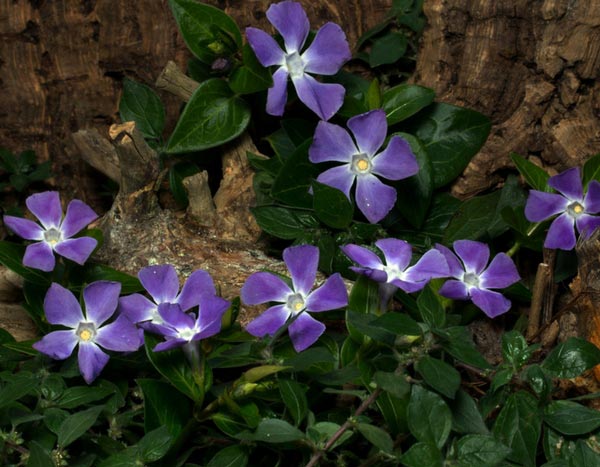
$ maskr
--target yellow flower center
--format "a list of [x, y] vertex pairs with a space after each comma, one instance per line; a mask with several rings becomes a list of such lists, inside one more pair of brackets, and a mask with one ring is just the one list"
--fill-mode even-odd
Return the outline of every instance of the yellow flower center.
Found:
[[568, 205], [567, 209], [567, 213], [574, 217], [577, 217], [583, 213], [584, 213], [584, 208], [580, 203], [575, 201]]
[[79, 335], [80, 338], [85, 341], [89, 341], [92, 337], [93, 335], [91, 331], [87, 329], [81, 331]]
[[61, 232], [55, 228], [51, 228], [44, 232], [44, 240], [51, 246], [55, 246], [61, 239]]
[[361, 153], [353, 156], [351, 167], [352, 171], [356, 174], [363, 174], [370, 173], [372, 166], [371, 162], [367, 155], [363, 153]]
[[368, 161], [364, 159], [360, 159], [356, 164], [358, 169], [362, 171], [364, 171], [368, 169], [369, 165]]
[[287, 301], [287, 305], [290, 310], [295, 313], [298, 313], [302, 311], [305, 307], [305, 303], [303, 298], [301, 294], [297, 293], [298, 294], [293, 294], [288, 297]]
[[96, 329], [94, 324], [89, 322], [80, 322], [77, 328], [76, 333], [80, 340], [80, 341], [87, 342], [92, 341], [96, 334]]

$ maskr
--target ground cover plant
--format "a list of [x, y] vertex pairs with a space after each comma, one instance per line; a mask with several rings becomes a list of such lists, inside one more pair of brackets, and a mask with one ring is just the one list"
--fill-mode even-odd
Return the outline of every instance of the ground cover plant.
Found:
[[[388, 66], [404, 67], [412, 57], [409, 46], [422, 27], [419, 2], [397, 1], [383, 24], [365, 35], [354, 58], [341, 26], [327, 22], [313, 33], [300, 3], [289, 1], [273, 4], [266, 13], [274, 31], [247, 28], [243, 33], [226, 13], [191, 0], [170, 0], [171, 8], [192, 55], [188, 72], [199, 84], [168, 138], [163, 138], [164, 112], [158, 95], [146, 85], [126, 80], [120, 110], [123, 121], [133, 120], [164, 162], [176, 200], [187, 203], [179, 179], [200, 169], [196, 162], [212, 157], [210, 151], [249, 131], [265, 154], [247, 154], [255, 170], [255, 219], [280, 253], [288, 275], [259, 270], [248, 276], [237, 298], [223, 299], [208, 272], [198, 269], [183, 279], [171, 264], [149, 264], [134, 277], [94, 262], [93, 250], [102, 247], [102, 233], [89, 226], [98, 215], [80, 200], [61, 201], [57, 191], [41, 191], [25, 198], [26, 217], [8, 214], [2, 219], [15, 236], [0, 243], [0, 262], [23, 277], [24, 306], [39, 328], [40, 339], [17, 343], [7, 331], [0, 334], [0, 417], [3, 466], [205, 466], [245, 465], [572, 466], [600, 465], [600, 413], [585, 404], [596, 394], [575, 394], [561, 384], [600, 364], [600, 350], [586, 339], [571, 337], [548, 349], [524, 337], [536, 271], [529, 259], [542, 260], [542, 248], [559, 250], [555, 276], [564, 282], [574, 275], [575, 245], [590, 239], [600, 222], [600, 156], [590, 157], [585, 165], [553, 176], [514, 153], [515, 170], [499, 189], [462, 201], [450, 195], [449, 187], [486, 140], [491, 122], [475, 111], [437, 102], [431, 89], [390, 79]], [[489, 363], [475, 344], [468, 326], [474, 319], [497, 320], [504, 328], [500, 363]], [[263, 305], [262, 312], [243, 327], [239, 322], [240, 307]], [[371, 67], [370, 80], [342, 68], [351, 60]]]

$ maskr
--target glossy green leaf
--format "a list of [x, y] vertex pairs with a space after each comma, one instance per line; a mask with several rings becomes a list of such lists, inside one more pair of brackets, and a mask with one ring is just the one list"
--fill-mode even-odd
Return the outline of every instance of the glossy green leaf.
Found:
[[138, 130], [147, 138], [157, 139], [160, 138], [164, 127], [165, 117], [165, 112], [163, 104], [157, 94], [148, 86], [126, 78], [123, 83], [123, 90], [119, 104], [120, 117], [123, 122], [134, 121]]
[[445, 329], [443, 333], [437, 333], [444, 338], [441, 343], [443, 348], [455, 358], [468, 364], [483, 369], [490, 369], [490, 365], [476, 348], [471, 335], [464, 326], [457, 326]]
[[249, 428], [248, 426], [241, 418], [235, 417], [227, 413], [218, 412], [211, 417], [211, 419], [220, 430], [225, 434], [232, 437], [236, 436], [239, 433], [243, 432]]
[[444, 243], [449, 244], [460, 239], [468, 239], [475, 240], [479, 239], [487, 233], [489, 227], [495, 220], [498, 216], [496, 211], [501, 194], [500, 190], [489, 194], [474, 197], [462, 203], [460, 207], [448, 225], [444, 235]]
[[191, 97], [183, 111], [168, 143], [167, 152], [171, 154], [199, 151], [221, 145], [240, 135], [248, 125], [251, 113], [249, 106], [243, 99], [233, 94], [226, 82], [215, 78], [201, 83]]
[[583, 166], [582, 172], [583, 186], [586, 187], [591, 180], [595, 180], [600, 181], [600, 154], [597, 154], [587, 159]]
[[461, 380], [460, 375], [456, 369], [443, 361], [432, 357], [426, 354], [416, 362], [415, 368], [429, 386], [448, 398], [453, 399], [460, 386]]
[[377, 385], [379, 387], [396, 397], [402, 399], [410, 392], [410, 386], [407, 380], [406, 376], [407, 375], [380, 371], [376, 371], [373, 376], [373, 380]]
[[414, 117], [410, 122], [406, 130], [419, 138], [423, 143], [432, 163], [434, 188], [439, 188], [448, 184], [460, 175], [472, 158], [485, 143], [491, 127], [491, 122], [487, 117], [475, 111], [443, 103], [435, 103]]
[[405, 433], [408, 431], [407, 408], [409, 401], [409, 397], [399, 398], [386, 391], [381, 394], [377, 399], [376, 403], [383, 417], [391, 435], [395, 436], [401, 433]]
[[240, 379], [245, 382], [253, 383], [258, 381], [266, 377], [288, 369], [290, 367], [279, 365], [263, 365], [251, 369], [244, 372]]
[[410, 431], [417, 440], [423, 442], [430, 443], [441, 449], [449, 436], [452, 424], [452, 418], [450, 410], [448, 406], [440, 396], [417, 385], [413, 385], [411, 396], [408, 406], [408, 424]]
[[[318, 422], [308, 427], [307, 434], [314, 443], [320, 446], [324, 446], [329, 439], [340, 429], [340, 425], [332, 422]], [[341, 445], [353, 436], [352, 431], [345, 431], [339, 438], [330, 448], [332, 450]]]
[[142, 390], [144, 397], [144, 428], [146, 433], [165, 425], [170, 434], [175, 440], [189, 419], [192, 409], [189, 399], [181, 397], [173, 397], [173, 389], [171, 385], [161, 381], [150, 379], [138, 379], [136, 381]]
[[64, 448], [79, 438], [89, 429], [93, 426], [105, 406], [96, 406], [73, 414], [64, 419], [59, 428], [57, 434], [57, 443], [60, 447]]
[[524, 209], [527, 197], [525, 192], [520, 185], [516, 176], [510, 175], [506, 179], [504, 185], [500, 191], [500, 196], [497, 203], [492, 221], [488, 226], [486, 230], [487, 236], [492, 239], [498, 237], [509, 230], [510, 226], [504, 219], [503, 213], [505, 209]]
[[455, 432], [467, 434], [488, 434], [489, 431], [477, 406], [472, 397], [463, 390], [459, 390], [456, 394], [454, 400], [450, 401], [449, 405], [452, 412], [453, 421], [452, 426]]
[[346, 311], [346, 328], [348, 329], [350, 337], [359, 343], [364, 342], [366, 336], [378, 342], [384, 343], [388, 345], [393, 345], [396, 339], [396, 335], [381, 327], [370, 325], [375, 320], [373, 315], [355, 311], [349, 307]]
[[417, 305], [421, 316], [424, 322], [433, 328], [441, 328], [445, 325], [446, 319], [446, 314], [441, 302], [441, 299], [438, 294], [433, 291], [430, 285], [427, 285], [421, 292], [417, 300]]
[[511, 449], [489, 436], [473, 434], [467, 435], [458, 440], [456, 447], [457, 453], [457, 467], [492, 467], [499, 466], [504, 459], [510, 454]]
[[313, 201], [312, 196], [309, 191], [312, 180], [316, 175], [316, 165], [310, 162], [308, 156], [308, 151], [311, 141], [307, 141], [296, 148], [293, 154], [286, 159], [282, 168], [279, 174], [275, 179], [272, 188], [272, 196], [279, 201], [293, 207], [297, 207], [308, 208], [312, 207]]
[[371, 81], [371, 82], [366, 95], [366, 104], [370, 111], [371, 110], [380, 109], [382, 105], [382, 97], [380, 85], [379, 80], [376, 78]]
[[529, 394], [521, 391], [509, 396], [504, 406], [498, 415], [493, 430], [495, 438], [510, 448], [512, 452], [508, 455], [508, 459], [528, 467], [536, 467], [537, 447], [541, 431], [542, 418], [538, 406], [537, 400]]
[[147, 463], [154, 462], [165, 456], [172, 443], [173, 439], [166, 426], [161, 426], [145, 434], [138, 442], [138, 451], [142, 461]]
[[442, 455], [439, 449], [434, 445], [423, 442], [419, 442], [414, 444], [404, 453], [400, 459], [403, 465], [407, 467], [443, 467], [444, 463]]
[[511, 153], [511, 159], [520, 173], [531, 188], [540, 191], [551, 191], [550, 187], [547, 184], [549, 178], [549, 174], [541, 168], [531, 162], [523, 157], [515, 153]]
[[273, 83], [271, 74], [268, 69], [262, 66], [250, 46], [247, 43], [242, 49], [242, 54], [243, 64], [232, 72], [229, 81], [229, 85], [234, 92], [238, 94], [249, 94], [265, 90], [272, 86]]
[[76, 386], [65, 389], [56, 402], [58, 407], [66, 409], [72, 409], [89, 403], [98, 401], [112, 394], [112, 388], [105, 386]]
[[335, 229], [343, 229], [349, 226], [352, 220], [354, 209], [350, 202], [343, 192], [335, 188], [314, 181], [312, 182], [313, 194], [313, 206], [316, 216], [326, 225]]
[[308, 401], [306, 397], [306, 390], [296, 381], [284, 379], [278, 379], [278, 385], [280, 394], [283, 401], [295, 422], [296, 426], [300, 424], [308, 412]]
[[188, 193], [183, 183], [183, 180], [200, 172], [200, 168], [196, 164], [185, 161], [183, 161], [172, 165], [169, 169], [169, 185], [172, 195], [179, 206], [183, 207], [187, 207], [189, 203]]
[[414, 85], [404, 84], [390, 88], [383, 93], [382, 109], [386, 112], [387, 124], [391, 126], [408, 118], [433, 102], [436, 93], [431, 89], [422, 86]]
[[409, 316], [405, 314], [396, 312], [388, 312], [369, 323], [374, 326], [383, 328], [399, 336], [420, 336], [423, 331], [417, 322]]
[[35, 390], [39, 387], [39, 381], [32, 373], [20, 371], [17, 375], [11, 376], [10, 381], [3, 385], [3, 386], [0, 390], [0, 408], [4, 408]]
[[207, 465], [207, 467], [244, 467], [248, 465], [249, 458], [247, 452], [242, 446], [236, 445], [232, 445], [224, 448], [215, 454], [211, 459]]
[[267, 233], [281, 239], [294, 239], [305, 234], [307, 229], [315, 228], [319, 225], [317, 220], [309, 213], [277, 206], [261, 206], [250, 209], [261, 229]]
[[143, 291], [144, 289], [137, 277], [128, 274], [114, 269], [106, 265], [89, 263], [84, 270], [84, 282], [89, 283], [101, 280], [121, 282], [121, 294], [124, 295]]
[[0, 263], [24, 278], [27, 281], [37, 284], [49, 286], [51, 282], [51, 275], [42, 271], [23, 266], [22, 259], [26, 248], [22, 245], [0, 240]]
[[389, 454], [393, 452], [393, 441], [388, 433], [383, 429], [370, 424], [364, 423], [358, 423], [356, 426], [357, 429], [369, 442], [382, 451]]
[[372, 68], [382, 65], [390, 64], [394, 63], [404, 56], [408, 42], [406, 36], [401, 33], [391, 31], [386, 34], [379, 37], [373, 40], [371, 49], [369, 55], [369, 64]]
[[593, 344], [584, 339], [572, 337], [556, 346], [546, 358], [542, 364], [542, 368], [558, 378], [573, 378], [600, 363], [600, 349]]
[[47, 467], [55, 465], [52, 457], [51, 450], [46, 449], [42, 445], [35, 441], [31, 441], [28, 445], [29, 451], [29, 455], [26, 466], [29, 467]]
[[589, 433], [600, 427], [600, 412], [586, 407], [575, 402], [563, 400], [551, 402], [548, 406], [544, 417], [544, 421], [553, 428], [564, 435], [571, 435], [576, 436]]
[[242, 37], [238, 27], [231, 17], [218, 8], [191, 0], [169, 0], [172, 11], [185, 42], [190, 50], [200, 61], [209, 64], [220, 55], [230, 55], [242, 46]]
[[305, 437], [304, 433], [297, 428], [288, 423], [283, 420], [266, 418], [261, 421], [256, 430], [252, 438], [254, 441], [261, 441], [269, 443], [283, 443], [297, 441], [302, 439]]

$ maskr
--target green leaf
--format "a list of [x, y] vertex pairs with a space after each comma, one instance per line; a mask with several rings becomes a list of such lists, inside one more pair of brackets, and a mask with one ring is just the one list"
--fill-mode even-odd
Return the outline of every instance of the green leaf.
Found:
[[390, 32], [374, 40], [369, 55], [369, 65], [373, 68], [382, 65], [394, 63], [404, 56], [408, 42], [405, 35], [397, 32]]
[[273, 82], [271, 74], [267, 68], [263, 67], [257, 59], [251, 47], [247, 43], [242, 49], [242, 53], [243, 65], [235, 69], [231, 74], [229, 81], [229, 85], [234, 92], [238, 94], [249, 94], [258, 92], [267, 89], [272, 86]]
[[39, 383], [38, 379], [34, 377], [34, 375], [28, 372], [20, 372], [20, 373], [11, 377], [10, 381], [5, 384], [0, 390], [0, 408], [4, 408], [21, 398], [26, 396], [33, 391], [37, 390]]
[[105, 406], [97, 406], [73, 414], [64, 419], [59, 428], [57, 434], [57, 444], [62, 448], [64, 448], [82, 436], [87, 430], [93, 426]]
[[450, 222], [446, 229], [443, 242], [449, 244], [460, 239], [466, 239], [477, 240], [487, 233], [489, 226], [493, 223], [497, 216], [496, 212], [501, 193], [500, 191], [496, 191], [489, 194], [474, 197], [462, 203], [462, 204]]
[[547, 183], [549, 178], [549, 174], [541, 168], [531, 162], [523, 157], [515, 153], [510, 154], [512, 160], [520, 174], [521, 174], [527, 183], [534, 189], [540, 191], [550, 191], [550, 188]]
[[300, 384], [293, 380], [279, 379], [278, 381], [279, 391], [283, 401], [292, 416], [296, 425], [300, 424], [308, 412], [308, 402], [306, 396], [306, 390]]
[[204, 388], [199, 387], [196, 382], [187, 360], [180, 349], [158, 352], [151, 350], [163, 340], [153, 334], [145, 333], [144, 342], [146, 354], [148, 359], [159, 373], [164, 377], [179, 391], [191, 399], [196, 402], [201, 402], [204, 397]]
[[278, 238], [291, 240], [300, 237], [306, 233], [307, 229], [318, 228], [318, 221], [309, 213], [278, 206], [261, 206], [250, 209], [261, 229], [267, 233]]
[[[313, 425], [309, 426], [307, 430], [307, 434], [316, 445], [323, 447], [330, 438], [340, 429], [340, 425], [332, 422], [318, 422]], [[341, 445], [353, 436], [352, 431], [345, 431], [339, 438], [330, 448], [332, 450]]]
[[288, 423], [283, 420], [266, 418], [261, 421], [256, 430], [252, 438], [254, 441], [261, 441], [269, 443], [282, 443], [291, 442], [303, 439], [305, 437], [304, 433], [297, 428]]
[[396, 188], [398, 196], [396, 206], [404, 218], [416, 229], [421, 227], [427, 216], [433, 193], [432, 174], [432, 167], [427, 153], [419, 140], [411, 135], [403, 133], [396, 133], [407, 141], [416, 157], [419, 167], [418, 173], [406, 179], [398, 181], [394, 184]]
[[263, 365], [251, 369], [244, 372], [240, 379], [245, 382], [253, 383], [258, 381], [266, 377], [277, 373], [285, 370], [290, 368], [288, 366], [276, 365]]
[[370, 325], [383, 328], [399, 336], [421, 336], [423, 331], [417, 322], [409, 316], [405, 314], [396, 312], [389, 312], [370, 322]]
[[412, 445], [408, 451], [402, 455], [400, 459], [403, 465], [407, 467], [443, 467], [444, 463], [442, 455], [439, 449], [435, 446], [431, 444], [422, 442], [419, 442]]
[[105, 386], [77, 386], [68, 388], [65, 390], [56, 402], [57, 406], [64, 409], [72, 409], [89, 403], [98, 401], [112, 394], [113, 393], [112, 388]]
[[518, 370], [528, 361], [536, 347], [528, 345], [524, 337], [517, 330], [513, 330], [506, 333], [502, 337], [502, 354], [504, 361], [508, 363], [516, 370]]
[[410, 391], [410, 386], [406, 379], [406, 375], [386, 372], [380, 371], [376, 371], [373, 376], [373, 380], [377, 385], [379, 387], [400, 399], [404, 398]]
[[417, 440], [435, 445], [440, 449], [445, 443], [451, 430], [452, 422], [452, 418], [450, 410], [448, 406], [440, 396], [417, 385], [413, 385], [411, 396], [407, 411], [408, 417], [408, 424], [410, 431]]
[[432, 103], [436, 93], [431, 89], [416, 85], [403, 84], [390, 88], [383, 93], [383, 98], [382, 107], [386, 114], [388, 126], [391, 126], [406, 119]]
[[316, 165], [310, 162], [308, 156], [308, 151], [311, 141], [306, 141], [296, 148], [293, 154], [286, 159], [280, 172], [275, 178], [272, 188], [272, 196], [279, 201], [288, 205], [295, 207], [309, 208], [312, 207], [313, 201], [312, 196], [309, 191], [312, 180], [316, 175]]
[[207, 467], [244, 467], [248, 465], [248, 455], [245, 449], [238, 445], [232, 445], [226, 447], [215, 454], [211, 459], [207, 465]]
[[587, 186], [591, 180], [595, 180], [600, 181], [600, 153], [587, 159], [583, 166], [582, 172], [583, 186], [587, 188]]
[[600, 412], [596, 410], [590, 409], [580, 404], [574, 402], [563, 400], [550, 402], [546, 410], [544, 421], [553, 428], [564, 435], [571, 435], [576, 436], [589, 433], [600, 427]]
[[407, 408], [409, 401], [409, 397], [399, 398], [388, 392], [383, 392], [377, 399], [376, 403], [380, 411], [384, 418], [391, 435], [396, 436], [401, 433], [405, 433], [408, 431], [407, 412]]
[[220, 430], [225, 434], [229, 436], [233, 437], [242, 432], [248, 429], [248, 425], [241, 419], [226, 413], [218, 412], [211, 417], [211, 419]]
[[480, 434], [484, 435], [490, 433], [477, 406], [472, 397], [462, 390], [459, 390], [456, 394], [454, 400], [449, 402], [453, 418], [453, 430], [459, 433], [472, 434]]
[[554, 377], [563, 378], [573, 378], [600, 363], [600, 350], [593, 344], [583, 339], [572, 337], [556, 346], [546, 358], [542, 364], [542, 368], [551, 373]]
[[366, 104], [369, 110], [381, 109], [382, 103], [382, 97], [380, 85], [379, 81], [376, 77], [371, 83], [368, 89], [366, 96]]
[[443, 338], [442, 347], [455, 358], [463, 362], [481, 369], [490, 369], [490, 365], [476, 348], [471, 335], [464, 326], [457, 326], [445, 329], [443, 333], [435, 332]]
[[0, 241], [0, 263], [21, 276], [27, 281], [41, 285], [49, 286], [51, 282], [51, 275], [36, 269], [28, 268], [22, 265], [22, 260], [25, 250], [24, 246], [5, 241]]
[[162, 102], [156, 93], [149, 87], [126, 78], [123, 83], [123, 90], [119, 105], [120, 118], [123, 122], [134, 121], [138, 130], [142, 133], [145, 138], [160, 139], [164, 127], [165, 117], [165, 111]]
[[406, 131], [415, 134], [422, 142], [429, 155], [433, 169], [433, 178], [434, 188], [439, 188], [448, 184], [460, 175], [472, 158], [485, 143], [491, 127], [490, 119], [475, 111], [443, 103], [435, 103], [422, 111], [411, 120]]
[[242, 46], [242, 37], [239, 29], [234, 20], [221, 10], [217, 8], [190, 0], [168, 0], [174, 16], [186, 44], [190, 50], [200, 61], [209, 64], [218, 56], [231, 55]]
[[313, 206], [316, 216], [326, 225], [335, 229], [344, 229], [348, 227], [352, 220], [354, 209], [350, 202], [343, 192], [335, 188], [314, 181], [312, 182], [313, 194]]
[[417, 361], [415, 368], [423, 378], [428, 385], [446, 397], [453, 399], [460, 386], [461, 378], [457, 370], [448, 364], [438, 359], [426, 355]]
[[490, 436], [471, 434], [473, 435], [467, 435], [458, 440], [456, 447], [457, 451], [457, 467], [470, 467], [474, 466], [483, 467], [494, 467], [499, 465], [510, 453], [511, 449], [496, 440]]
[[386, 453], [391, 454], [393, 450], [393, 442], [390, 436], [387, 432], [380, 428], [370, 424], [364, 423], [358, 423], [356, 426], [357, 430], [371, 443], [376, 447], [382, 451]]
[[187, 207], [189, 203], [188, 193], [183, 183], [183, 180], [200, 172], [200, 168], [196, 164], [185, 161], [183, 161], [172, 165], [169, 169], [169, 186], [172, 194], [178, 204], [182, 207]]
[[31, 441], [28, 445], [29, 451], [29, 457], [27, 461], [27, 467], [47, 467], [55, 465], [50, 451], [43, 447], [42, 445], [35, 441]]
[[524, 209], [527, 197], [524, 191], [521, 187], [516, 176], [509, 175], [506, 180], [504, 185], [500, 191], [500, 196], [497, 204], [492, 222], [488, 226], [486, 231], [489, 238], [495, 238], [501, 235], [505, 232], [509, 230], [510, 226], [504, 219], [503, 213], [507, 210]]
[[537, 400], [529, 394], [522, 391], [509, 395], [507, 401], [497, 417], [493, 430], [494, 436], [513, 450], [508, 456], [509, 460], [533, 467], [536, 465], [537, 447], [541, 431], [542, 418], [539, 412]]
[[205, 150], [225, 143], [240, 135], [245, 129], [249, 123], [251, 112], [247, 102], [233, 94], [227, 83], [219, 79], [214, 78], [201, 83], [188, 101], [172, 134], [167, 147], [167, 152], [173, 154]]
[[173, 437], [169, 434], [167, 426], [161, 426], [149, 432], [138, 441], [138, 451], [142, 461], [146, 463], [154, 462], [164, 457], [171, 446], [173, 439]]
[[164, 425], [168, 430], [169, 433], [175, 440], [189, 419], [192, 409], [188, 399], [180, 397], [173, 397], [173, 390], [170, 384], [155, 380], [149, 379], [138, 379], [136, 381], [142, 390], [144, 397], [144, 428], [147, 433]]
[[418, 309], [424, 322], [433, 328], [443, 328], [446, 321], [446, 314], [441, 302], [441, 297], [432, 290], [431, 285], [427, 285], [420, 293], [417, 302]]
[[369, 279], [365, 276], [361, 275], [354, 283], [349, 296], [349, 302], [348, 309], [352, 309], [355, 312], [374, 315], [378, 312], [380, 304], [379, 291], [379, 284]]
[[122, 295], [130, 294], [143, 291], [144, 289], [137, 277], [128, 274], [114, 269], [102, 264], [91, 264], [86, 265], [83, 282], [89, 283], [101, 280], [113, 281], [120, 282], [122, 286], [121, 291]]

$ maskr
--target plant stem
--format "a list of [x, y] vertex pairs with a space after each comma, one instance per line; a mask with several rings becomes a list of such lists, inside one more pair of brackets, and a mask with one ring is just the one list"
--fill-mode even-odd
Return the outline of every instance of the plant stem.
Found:
[[323, 449], [315, 452], [305, 467], [315, 467], [321, 458], [339, 439], [344, 433], [354, 425], [354, 421], [352, 419], [362, 414], [377, 398], [382, 392], [382, 388], [376, 388], [367, 399], [365, 399], [355, 412], [353, 417], [348, 418], [344, 424], [329, 438]]

